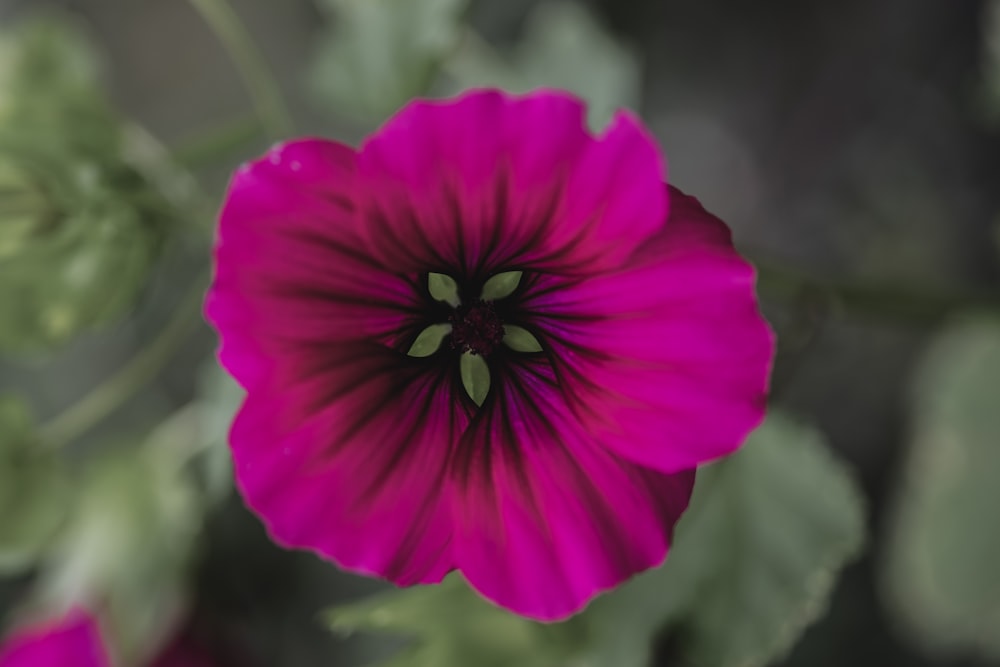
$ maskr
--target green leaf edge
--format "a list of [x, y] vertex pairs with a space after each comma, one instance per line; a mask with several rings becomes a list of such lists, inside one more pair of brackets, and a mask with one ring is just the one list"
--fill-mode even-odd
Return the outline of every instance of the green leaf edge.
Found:
[[[842, 477], [851, 500], [848, 509], [852, 515], [852, 522], [856, 528], [851, 539], [844, 541], [839, 550], [831, 549], [827, 561], [818, 567], [810, 579], [805, 582], [804, 589], [811, 593], [809, 598], [779, 631], [771, 645], [758, 653], [738, 662], [726, 663], [717, 667], [764, 667], [787, 656], [806, 630], [825, 615], [829, 611], [835, 586], [842, 571], [861, 556], [869, 543], [867, 518], [868, 514], [868, 503], [858, 479], [857, 473], [831, 450], [824, 435], [807, 422], [780, 413], [776, 416], [788, 425], [805, 431], [810, 431], [819, 436], [814, 442], [817, 455], [825, 460], [831, 470], [837, 470]], [[769, 411], [769, 418], [774, 418], [774, 414]]]

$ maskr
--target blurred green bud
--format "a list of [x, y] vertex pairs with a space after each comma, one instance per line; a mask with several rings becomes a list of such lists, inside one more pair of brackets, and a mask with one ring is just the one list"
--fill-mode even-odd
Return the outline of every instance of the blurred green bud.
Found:
[[78, 212], [63, 211], [61, 215], [46, 219], [49, 227], [46, 234], [36, 233], [42, 228], [36, 220], [27, 238], [22, 228], [10, 245], [17, 246], [15, 254], [0, 256], [0, 349], [19, 350], [47, 347], [63, 342], [77, 333], [111, 321], [131, 304], [158, 252], [158, 239], [149, 237], [138, 212], [114, 200], [87, 204]]
[[16, 128], [36, 142], [49, 146], [69, 141], [66, 150], [99, 150], [113, 144], [116, 128], [107, 122], [110, 114], [100, 89], [98, 78], [98, 60], [80, 28], [63, 20], [46, 18], [26, 21], [0, 33], [0, 130]]
[[45, 195], [36, 179], [16, 162], [0, 154], [0, 260], [16, 255], [20, 251], [29, 243], [32, 237], [43, 232], [52, 220], [53, 212]]
[[57, 22], [41, 21], [22, 25], [10, 33], [0, 34], [0, 351], [29, 351], [53, 347], [80, 333], [104, 325], [120, 316], [134, 301], [160, 251], [174, 209], [131, 159], [126, 128], [104, 102], [97, 84], [95, 58], [76, 30]]
[[69, 476], [54, 452], [45, 448], [34, 436], [33, 427], [26, 408], [20, 400], [12, 397], [0, 397], [0, 574], [28, 569], [40, 558], [52, 541], [66, 516], [70, 489]]

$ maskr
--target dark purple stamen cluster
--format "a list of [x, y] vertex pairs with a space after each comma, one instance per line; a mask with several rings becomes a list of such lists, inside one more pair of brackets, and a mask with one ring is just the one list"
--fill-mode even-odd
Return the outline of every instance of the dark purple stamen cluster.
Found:
[[461, 305], [449, 316], [449, 322], [452, 326], [451, 339], [451, 346], [462, 351], [485, 356], [489, 354], [502, 342], [504, 335], [503, 323], [497, 313], [492, 301], [485, 301], [478, 299], [467, 305]]

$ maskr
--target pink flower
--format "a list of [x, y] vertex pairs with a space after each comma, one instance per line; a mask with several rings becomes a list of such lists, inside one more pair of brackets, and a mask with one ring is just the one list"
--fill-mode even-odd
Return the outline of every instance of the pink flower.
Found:
[[400, 585], [436, 582], [455, 568], [489, 600], [529, 617], [557, 620], [577, 611], [593, 596], [664, 560], [673, 526], [687, 505], [697, 465], [733, 452], [762, 418], [774, 341], [755, 300], [753, 269], [733, 250], [728, 229], [693, 199], [664, 184], [664, 168], [653, 140], [635, 117], [621, 112], [598, 139], [586, 132], [583, 104], [560, 92], [540, 92], [517, 98], [496, 91], [476, 91], [445, 102], [416, 101], [405, 108], [357, 150], [331, 141], [307, 139], [279, 146], [234, 176], [220, 221], [215, 276], [205, 310], [221, 336], [220, 361], [249, 393], [230, 433], [239, 489], [279, 544], [309, 549], [353, 571], [384, 577]]
[[41, 623], [15, 629], [0, 646], [0, 667], [108, 667], [111, 663], [103, 643], [98, 625], [94, 617], [82, 609], [75, 609], [64, 616]]

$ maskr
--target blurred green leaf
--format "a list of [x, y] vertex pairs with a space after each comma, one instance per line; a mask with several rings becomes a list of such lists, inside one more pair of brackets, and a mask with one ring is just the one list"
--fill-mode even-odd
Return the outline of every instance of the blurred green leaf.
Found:
[[440, 61], [454, 46], [458, 37], [460, 16], [468, 0], [322, 0], [321, 5], [331, 13], [332, 27], [323, 38], [310, 72], [310, 84], [317, 97], [337, 112], [377, 123], [410, 99], [426, 91]]
[[1000, 319], [962, 322], [944, 332], [929, 351], [916, 378], [912, 412], [913, 418], [911, 451], [895, 503], [887, 551], [882, 571], [886, 600], [900, 622], [917, 643], [928, 648], [954, 652], [976, 650], [1000, 659], [1000, 531], [996, 530], [996, 513], [1000, 500]]
[[203, 366], [199, 374], [197, 400], [205, 411], [205, 423], [206, 435], [211, 441], [225, 442], [234, 416], [246, 396], [246, 392], [219, 365], [216, 359], [213, 358]]
[[327, 619], [334, 630], [346, 634], [358, 631], [376, 632], [410, 639], [413, 643], [385, 663], [384, 667], [527, 667], [560, 667], [582, 637], [574, 638], [565, 625], [545, 625], [516, 616], [485, 601], [469, 588], [460, 575], [452, 573], [439, 585], [417, 587], [378, 595], [355, 604], [339, 607], [327, 612]]
[[0, 350], [31, 351], [52, 347], [81, 332], [102, 325], [117, 317], [132, 303], [162, 245], [173, 206], [132, 163], [124, 126], [107, 105], [98, 87], [95, 55], [74, 26], [49, 19], [23, 23], [0, 34]]
[[447, 62], [447, 74], [462, 87], [496, 86], [515, 92], [522, 92], [541, 87], [554, 87], [571, 91], [588, 101], [590, 123], [593, 128], [602, 128], [619, 107], [637, 108], [640, 96], [640, 67], [636, 55], [610, 35], [583, 5], [575, 2], [559, 1], [540, 4], [528, 18], [522, 40], [506, 60], [492, 51], [489, 46], [473, 38], [464, 39], [461, 47]]
[[228, 445], [228, 436], [233, 420], [247, 393], [219, 365], [214, 358], [203, 366], [199, 374], [197, 406], [201, 436], [206, 444], [206, 450], [200, 461], [201, 479], [209, 502], [215, 503], [224, 499], [233, 490], [233, 475], [231, 454]]
[[[181, 452], [179, 460], [164, 456], [163, 447], [130, 449], [90, 463], [81, 489], [66, 526], [40, 571], [33, 603], [44, 608], [65, 608], [82, 603], [102, 609], [109, 639], [126, 664], [144, 664], [183, 614], [187, 602], [186, 578], [203, 514], [198, 493], [181, 465], [185, 442], [173, 441]], [[155, 437], [165, 440], [163, 432]], [[176, 424], [170, 425], [177, 436]]]
[[679, 654], [678, 664], [718, 667], [751, 667], [767, 664], [785, 653], [805, 628], [824, 612], [837, 575], [845, 563], [856, 555], [863, 542], [864, 524], [862, 500], [850, 474], [832, 457], [819, 433], [774, 411], [738, 454], [700, 471], [692, 505], [678, 526], [673, 548], [664, 567], [639, 576], [614, 593], [596, 600], [586, 614], [594, 641], [594, 664], [610, 667], [647, 667], [651, 642], [666, 627]]
[[413, 637], [416, 645], [390, 663], [394, 667], [462, 667], [466, 665], [564, 667], [649, 667], [653, 643], [665, 629], [676, 637], [680, 664], [717, 667], [749, 667], [767, 664], [785, 652], [804, 629], [823, 612], [839, 569], [858, 551], [863, 540], [863, 514], [860, 496], [848, 472], [831, 457], [818, 433], [774, 413], [739, 454], [701, 471], [692, 505], [678, 527], [675, 544], [665, 566], [636, 577], [618, 589], [594, 601], [581, 615], [560, 624], [539, 624], [505, 612], [482, 600], [454, 574], [441, 585], [392, 592], [329, 612], [333, 628], [343, 631], [367, 630]]
[[45, 448], [35, 437], [27, 409], [19, 399], [12, 397], [0, 397], [0, 575], [30, 568], [50, 544], [66, 516], [71, 486], [67, 472], [54, 452]]

